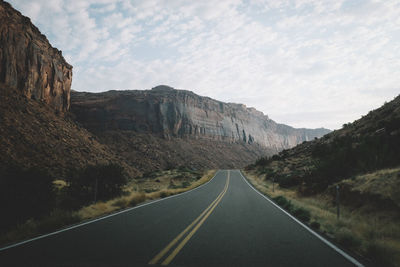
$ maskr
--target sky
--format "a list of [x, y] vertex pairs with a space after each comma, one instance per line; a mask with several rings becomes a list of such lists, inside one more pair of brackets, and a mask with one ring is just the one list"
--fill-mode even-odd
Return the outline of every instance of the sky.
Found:
[[79, 91], [98, 92], [110, 90], [147, 89], [163, 84], [176, 88], [190, 90], [198, 94], [226, 102], [242, 103], [249, 107], [254, 107], [278, 122], [297, 127], [338, 129], [345, 123], [352, 122], [400, 94], [400, 0], [204, 0], [198, 1], [186, 0], [84, 0], [7, 0], [18, 10], [32, 21], [49, 40], [52, 45], [62, 51], [65, 58], [73, 67], [72, 89]]

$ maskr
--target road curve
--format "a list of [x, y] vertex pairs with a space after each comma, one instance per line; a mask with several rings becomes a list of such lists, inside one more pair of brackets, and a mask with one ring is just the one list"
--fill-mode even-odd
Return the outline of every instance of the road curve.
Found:
[[325, 243], [258, 193], [245, 181], [240, 172], [223, 170], [218, 172], [210, 182], [192, 191], [140, 206], [130, 210], [65, 231], [6, 249], [0, 250], [0, 266], [157, 266], [161, 265], [176, 266], [353, 266], [359, 264], [355, 261], [351, 261]]

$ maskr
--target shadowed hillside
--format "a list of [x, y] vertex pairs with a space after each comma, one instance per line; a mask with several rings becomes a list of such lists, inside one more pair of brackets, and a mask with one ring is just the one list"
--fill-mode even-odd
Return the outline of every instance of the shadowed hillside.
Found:
[[117, 162], [123, 165], [130, 177], [136, 176], [139, 172], [134, 168], [125, 164], [123, 159], [115, 154], [110, 148], [98, 142], [98, 139], [85, 129], [76, 125], [76, 123], [67, 116], [62, 116], [55, 111], [52, 107], [40, 101], [28, 99], [17, 91], [10, 88], [0, 85], [0, 134], [1, 138], [0, 147], [0, 167], [5, 168], [9, 166], [19, 166], [23, 168], [37, 167], [47, 172], [54, 178], [66, 178], [68, 174], [71, 170], [79, 169], [88, 165], [100, 164], [110, 162]]
[[[345, 124], [342, 129], [329, 133], [320, 139], [309, 142], [305, 142], [289, 150], [284, 150], [277, 155], [261, 158], [246, 168], [247, 175], [257, 188], [267, 194], [290, 211], [301, 210], [307, 215], [307, 221], [310, 225], [342, 245], [363, 255], [378, 266], [399, 266], [400, 244], [400, 138], [400, 95], [394, 99], [352, 123]], [[340, 218], [337, 219], [337, 206], [340, 202]]]

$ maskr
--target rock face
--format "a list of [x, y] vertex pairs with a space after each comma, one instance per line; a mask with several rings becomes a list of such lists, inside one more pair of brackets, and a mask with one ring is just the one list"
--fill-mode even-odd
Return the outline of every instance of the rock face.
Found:
[[63, 57], [61, 52], [50, 45], [46, 37], [31, 23], [30, 19], [22, 15], [9, 4], [0, 0], [0, 83], [2, 83], [8, 88], [13, 88], [18, 90], [29, 98], [41, 100], [50, 105], [58, 111], [65, 111], [69, 109], [70, 101], [70, 90], [72, 79], [72, 66], [67, 63]]
[[172, 137], [217, 140], [232, 143], [244, 143], [251, 144], [255, 143], [264, 147], [278, 151], [292, 147], [304, 141], [312, 140], [316, 137], [320, 137], [330, 131], [326, 129], [296, 129], [286, 125], [276, 123], [261, 112], [241, 104], [225, 103], [206, 97], [202, 97], [185, 90], [176, 90], [167, 86], [158, 86], [150, 90], [112, 91], [101, 93], [94, 93], [72, 92], [72, 106], [71, 110], [76, 116], [77, 120], [94, 133], [119, 130], [158, 134], [168, 139]]

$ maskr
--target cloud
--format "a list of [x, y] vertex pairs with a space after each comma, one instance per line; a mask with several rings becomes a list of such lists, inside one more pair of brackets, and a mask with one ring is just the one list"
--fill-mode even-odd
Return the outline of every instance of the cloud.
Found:
[[174, 87], [192, 90], [199, 94], [230, 102], [239, 102], [255, 107], [279, 122], [283, 122], [299, 127], [320, 127], [337, 128], [391, 99], [400, 92], [400, 3], [396, 0], [378, 1], [372, 0], [358, 1], [350, 0], [246, 0], [196, 1], [175, 0], [163, 1], [150, 0], [142, 1], [121, 0], [78, 1], [11, 0], [13, 6], [32, 19], [54, 46], [62, 50], [67, 59], [74, 67], [73, 89], [83, 91], [101, 91], [115, 89], [147, 89], [159, 84], [168, 84]]

